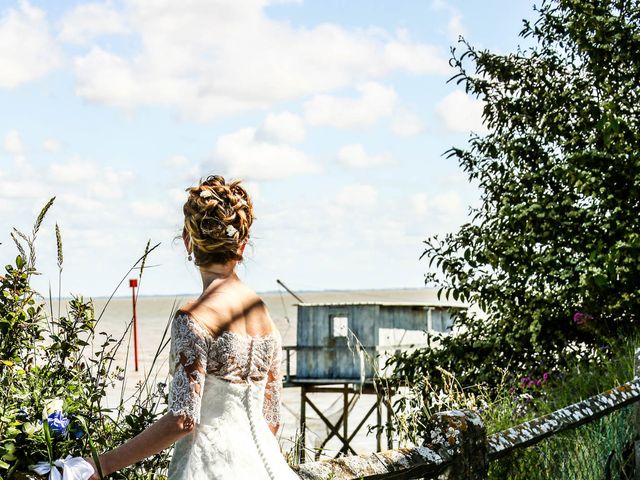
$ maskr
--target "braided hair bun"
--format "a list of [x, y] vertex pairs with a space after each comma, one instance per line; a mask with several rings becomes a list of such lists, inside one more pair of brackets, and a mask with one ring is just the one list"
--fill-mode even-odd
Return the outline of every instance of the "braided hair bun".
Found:
[[223, 177], [218, 175], [213, 175], [208, 177], [197, 186], [186, 189], [189, 196], [183, 208], [184, 217], [184, 226], [191, 239], [195, 264], [201, 266], [213, 263], [226, 263], [231, 260], [242, 261], [242, 256], [239, 252], [241, 246], [248, 240], [250, 227], [254, 219], [252, 203], [246, 191], [241, 184], [240, 180], [235, 180], [227, 183]]

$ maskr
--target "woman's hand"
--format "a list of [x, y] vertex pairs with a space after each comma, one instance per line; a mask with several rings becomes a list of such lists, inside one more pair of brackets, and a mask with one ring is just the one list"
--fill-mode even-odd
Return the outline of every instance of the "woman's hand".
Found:
[[98, 473], [98, 470], [92, 458], [86, 457], [83, 459], [93, 467], [94, 473], [90, 476], [88, 480], [100, 480], [100, 477]]

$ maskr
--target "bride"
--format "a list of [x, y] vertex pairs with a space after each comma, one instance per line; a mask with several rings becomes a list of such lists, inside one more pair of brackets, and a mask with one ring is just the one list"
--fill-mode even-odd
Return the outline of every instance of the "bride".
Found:
[[[99, 456], [102, 472], [106, 475], [126, 467], [175, 444], [168, 475], [169, 480], [198, 479], [298, 479], [281, 454], [276, 437], [280, 422], [280, 396], [282, 388], [281, 364], [281, 339], [263, 301], [237, 277], [235, 267], [242, 257], [254, 216], [251, 200], [238, 180], [228, 183], [220, 176], [209, 176], [197, 186], [187, 189], [189, 196], [183, 208], [184, 218], [183, 240], [189, 256], [199, 268], [203, 283], [203, 292], [197, 300], [180, 308], [173, 320], [171, 330], [170, 370], [173, 376], [169, 392], [168, 413], [141, 433], [117, 448]], [[99, 479], [96, 473], [91, 479]]]

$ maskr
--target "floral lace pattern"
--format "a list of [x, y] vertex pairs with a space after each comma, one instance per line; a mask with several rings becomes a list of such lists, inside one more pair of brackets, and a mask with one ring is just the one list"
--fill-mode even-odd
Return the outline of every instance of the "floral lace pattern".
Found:
[[169, 392], [169, 411], [174, 415], [184, 415], [188, 422], [200, 423], [201, 400], [207, 373], [231, 383], [256, 383], [263, 384], [265, 389], [263, 414], [268, 424], [277, 428], [280, 422], [280, 401], [282, 386], [280, 367], [282, 357], [280, 334], [275, 330], [264, 336], [249, 336], [228, 331], [215, 335], [185, 312], [178, 312], [172, 323], [171, 334], [170, 368], [173, 378]]

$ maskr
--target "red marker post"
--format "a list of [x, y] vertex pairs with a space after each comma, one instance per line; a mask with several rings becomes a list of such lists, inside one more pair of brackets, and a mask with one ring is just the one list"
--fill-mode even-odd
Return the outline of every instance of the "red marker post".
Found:
[[137, 330], [136, 302], [136, 295], [135, 290], [138, 285], [138, 279], [130, 279], [129, 284], [132, 289], [133, 318], [134, 347], [135, 371], [138, 371], [138, 353]]

